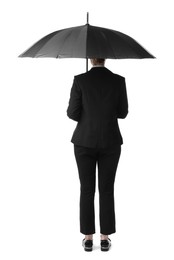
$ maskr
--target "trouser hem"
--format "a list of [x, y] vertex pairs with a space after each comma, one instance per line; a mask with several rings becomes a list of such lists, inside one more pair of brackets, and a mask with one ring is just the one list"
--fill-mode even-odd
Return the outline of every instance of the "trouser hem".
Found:
[[105, 235], [110, 235], [116, 233], [116, 231], [112, 231], [108, 232], [104, 231], [101, 231], [100, 234]]
[[87, 232], [81, 231], [79, 232], [85, 235], [90, 235], [95, 234], [95, 231]]

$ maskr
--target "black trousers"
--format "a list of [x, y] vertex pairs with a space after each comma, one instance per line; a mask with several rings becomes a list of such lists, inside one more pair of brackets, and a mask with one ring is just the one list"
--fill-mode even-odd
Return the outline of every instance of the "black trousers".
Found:
[[96, 164], [98, 164], [98, 178], [99, 200], [100, 228], [100, 233], [103, 234], [108, 235], [116, 232], [115, 214], [114, 203], [114, 184], [118, 162], [120, 157], [121, 149], [121, 145], [114, 145], [113, 147], [105, 148], [90, 148], [74, 145], [74, 152], [77, 164], [78, 169], [81, 188], [80, 191], [80, 232], [86, 235], [95, 233], [95, 221], [94, 198], [95, 193], [96, 171]]

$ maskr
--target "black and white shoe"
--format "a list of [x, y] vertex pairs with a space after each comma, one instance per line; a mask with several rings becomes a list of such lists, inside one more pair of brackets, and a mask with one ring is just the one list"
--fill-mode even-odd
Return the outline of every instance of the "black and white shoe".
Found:
[[89, 252], [92, 251], [93, 247], [93, 240], [87, 240], [84, 238], [82, 242], [82, 246], [84, 247], [84, 250]]
[[101, 251], [108, 251], [111, 246], [111, 241], [109, 238], [106, 240], [101, 240]]

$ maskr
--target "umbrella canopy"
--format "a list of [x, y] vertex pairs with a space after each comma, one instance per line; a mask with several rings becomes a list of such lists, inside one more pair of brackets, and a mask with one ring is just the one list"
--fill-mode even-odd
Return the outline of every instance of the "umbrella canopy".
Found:
[[79, 26], [60, 30], [49, 34], [38, 41], [18, 57], [32, 57], [39, 58], [43, 57], [64, 58], [98, 58], [121, 59], [127, 59], [132, 58], [136, 59], [149, 58], [156, 58], [142, 47], [139, 43], [129, 36], [120, 32], [113, 30], [100, 27], [93, 26], [86, 24], [87, 25]]
[[89, 25], [89, 13], [87, 13], [87, 24], [82, 26], [73, 27], [53, 32], [49, 34], [42, 38], [33, 45], [18, 57], [27, 57], [40, 58], [44, 57], [63, 58], [86, 58], [86, 72], [88, 69], [88, 58], [94, 58], [127, 59], [132, 58], [136, 59], [149, 58], [156, 58], [142, 47], [139, 43], [129, 36], [120, 32], [113, 30], [105, 28], [93, 26]]

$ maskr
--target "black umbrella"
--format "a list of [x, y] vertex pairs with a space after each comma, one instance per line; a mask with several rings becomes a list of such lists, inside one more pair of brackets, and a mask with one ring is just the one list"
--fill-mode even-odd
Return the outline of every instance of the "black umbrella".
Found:
[[98, 58], [121, 59], [127, 59], [132, 58], [136, 59], [151, 58], [156, 58], [142, 47], [139, 43], [129, 36], [120, 32], [113, 30], [89, 25], [88, 20], [88, 12], [87, 14], [87, 24], [82, 26], [73, 27], [53, 32], [47, 35], [38, 41], [18, 57], [27, 57], [40, 58], [44, 57], [63, 58], [86, 58], [87, 64], [87, 71], [88, 69], [88, 58]]

